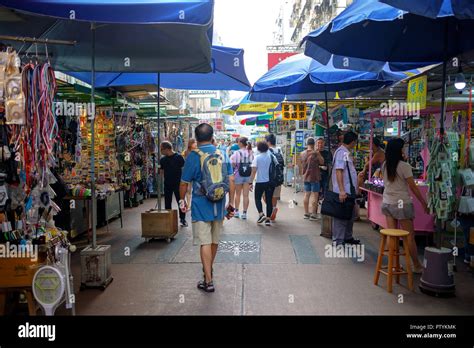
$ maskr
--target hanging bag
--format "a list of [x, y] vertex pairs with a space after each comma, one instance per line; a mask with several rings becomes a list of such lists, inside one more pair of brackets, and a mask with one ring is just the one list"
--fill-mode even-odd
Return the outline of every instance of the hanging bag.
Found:
[[[350, 187], [351, 193], [349, 194], [344, 202], [341, 202], [339, 198], [339, 193], [333, 192], [332, 172], [329, 184], [329, 189], [326, 193], [321, 207], [321, 214], [329, 216], [343, 220], [351, 220], [353, 217], [353, 212], [355, 204], [355, 189], [353, 185], [352, 179], [348, 164], [347, 160], [345, 170], [347, 169], [350, 183]], [[332, 171], [335, 171], [334, 165], [335, 159], [337, 155], [335, 153], [332, 167]]]

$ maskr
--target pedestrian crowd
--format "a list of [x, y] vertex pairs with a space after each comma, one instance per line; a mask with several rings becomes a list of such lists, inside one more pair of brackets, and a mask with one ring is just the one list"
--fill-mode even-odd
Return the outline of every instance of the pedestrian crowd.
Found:
[[[198, 284], [198, 288], [207, 292], [214, 292], [213, 268], [224, 220], [234, 218], [247, 220], [250, 202], [249, 195], [253, 193], [258, 214], [257, 223], [270, 227], [276, 219], [284, 176], [285, 163], [282, 151], [276, 144], [275, 134], [268, 134], [263, 141], [258, 142], [255, 150], [247, 137], [240, 137], [232, 144], [215, 140], [213, 127], [204, 123], [195, 128], [195, 139], [191, 139], [186, 150], [181, 155], [175, 152], [171, 143], [166, 141], [161, 143], [160, 171], [164, 178], [165, 209], [171, 209], [173, 196], [178, 201], [181, 226], [187, 227], [186, 213], [191, 210], [193, 243], [200, 246], [200, 254], [203, 267], [203, 278]], [[350, 130], [340, 137], [340, 143], [334, 153], [325, 147], [324, 138], [306, 138], [306, 149], [299, 155], [298, 168], [304, 180], [304, 218], [312, 221], [321, 219], [321, 214], [332, 209], [331, 200], [343, 205], [346, 216], [341, 218], [341, 212], [327, 213], [332, 216], [332, 240], [336, 247], [361, 243], [353, 235], [353, 225], [358, 216], [358, 203], [361, 199], [360, 188], [368, 176], [377, 175], [383, 177], [385, 185], [381, 210], [386, 217], [388, 228], [396, 228], [399, 222], [403, 228], [410, 232], [410, 252], [416, 272], [422, 269], [416, 254], [413, 226], [414, 210], [409, 188], [427, 210], [426, 203], [414, 182], [410, 165], [404, 161], [404, 143], [402, 139], [390, 140], [384, 153], [384, 143], [374, 138], [374, 154], [361, 173], [357, 174], [352, 154], [359, 136]], [[372, 167], [372, 174], [367, 172]], [[403, 203], [400, 210], [400, 199]]]

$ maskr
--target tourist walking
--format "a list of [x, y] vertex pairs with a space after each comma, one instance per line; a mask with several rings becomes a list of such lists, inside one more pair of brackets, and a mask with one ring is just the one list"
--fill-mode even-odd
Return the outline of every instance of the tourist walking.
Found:
[[[209, 124], [203, 123], [195, 128], [195, 136], [198, 147], [189, 154], [186, 160], [181, 179], [180, 194], [180, 206], [185, 212], [190, 205], [186, 201], [186, 195], [189, 184], [193, 184], [191, 213], [192, 217], [193, 245], [200, 245], [200, 256], [203, 267], [204, 279], [198, 282], [198, 288], [206, 292], [215, 292], [213, 277], [213, 266], [217, 251], [224, 218], [231, 219], [234, 209], [231, 204], [234, 200], [234, 180], [232, 167], [230, 161], [225, 153], [219, 150], [212, 144], [213, 134], [213, 129]], [[226, 208], [226, 197], [228, 193], [229, 203]]]
[[[243, 220], [247, 219], [247, 212], [249, 205], [249, 194], [252, 170], [251, 164], [254, 158], [251, 144], [246, 137], [241, 137], [238, 141], [239, 150], [236, 151], [230, 158], [234, 171], [235, 185], [235, 199], [234, 203], [235, 211], [234, 217], [243, 219]], [[243, 196], [243, 209], [241, 215], [239, 211], [241, 196]]]
[[273, 210], [272, 199], [266, 199], [266, 215], [263, 210], [262, 198], [265, 193], [265, 197], [273, 197], [274, 187], [270, 181], [270, 169], [272, 161], [277, 164], [275, 157], [272, 155], [266, 142], [259, 142], [257, 145], [257, 149], [259, 153], [254, 159], [252, 163], [252, 172], [251, 177], [250, 190], [253, 190], [253, 183], [255, 179], [255, 202], [259, 216], [257, 222], [259, 224], [265, 222], [266, 227], [271, 225], [271, 218]]
[[316, 142], [314, 138], [311, 137], [307, 139], [307, 149], [300, 154], [301, 170], [304, 180], [304, 218], [314, 221], [318, 219], [317, 214], [320, 186], [321, 175], [320, 174], [320, 165], [324, 165], [324, 159], [315, 147]]
[[[265, 138], [270, 151], [276, 158], [278, 162], [278, 166], [280, 167], [280, 171], [283, 175], [284, 167], [284, 159], [282, 151], [279, 147], [276, 146], [276, 136], [273, 134], [268, 134]], [[275, 221], [278, 210], [277, 206], [278, 202], [281, 198], [281, 188], [284, 179], [282, 175], [278, 183], [274, 188], [271, 202], [272, 204], [272, 208], [271, 221]], [[264, 197], [267, 199], [267, 196]]]

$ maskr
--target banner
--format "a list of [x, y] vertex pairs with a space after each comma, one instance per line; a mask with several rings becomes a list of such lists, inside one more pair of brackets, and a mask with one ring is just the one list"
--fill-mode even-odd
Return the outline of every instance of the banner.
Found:
[[282, 119], [285, 120], [306, 120], [307, 118], [307, 105], [304, 103], [282, 103]]
[[407, 104], [419, 104], [419, 110], [426, 109], [427, 89], [427, 74], [418, 78], [410, 80], [408, 84], [407, 99]]

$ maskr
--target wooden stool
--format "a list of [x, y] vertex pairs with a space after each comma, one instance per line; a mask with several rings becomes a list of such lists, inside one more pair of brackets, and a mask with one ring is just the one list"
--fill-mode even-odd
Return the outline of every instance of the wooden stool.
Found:
[[[397, 284], [400, 284], [400, 275], [404, 275], [407, 274], [408, 278], [408, 288], [413, 291], [413, 277], [410, 260], [408, 242], [408, 238], [409, 232], [407, 231], [396, 229], [382, 229], [380, 232], [382, 237], [380, 244], [374, 280], [374, 284], [378, 285], [379, 277], [381, 273], [387, 276], [387, 290], [390, 294], [392, 291], [393, 276], [395, 275]], [[406, 266], [406, 271], [400, 264], [399, 256], [405, 256]], [[383, 255], [388, 255], [388, 266], [382, 266]], [[401, 237], [403, 241], [403, 253], [400, 253], [399, 248], [399, 241]], [[385, 247], [388, 238], [388, 251]]]

